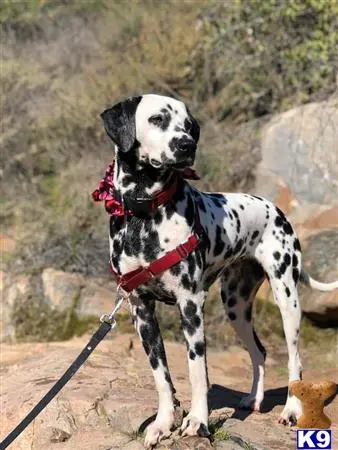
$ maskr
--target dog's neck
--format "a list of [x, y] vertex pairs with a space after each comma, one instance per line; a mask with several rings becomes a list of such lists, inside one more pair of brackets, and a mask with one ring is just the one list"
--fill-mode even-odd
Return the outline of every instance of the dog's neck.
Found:
[[156, 169], [149, 165], [145, 166], [141, 166], [137, 161], [134, 155], [128, 153], [121, 155], [117, 152], [115, 157], [114, 174], [114, 186], [121, 196], [127, 195], [134, 198], [142, 198], [147, 199], [151, 198], [154, 193], [163, 190], [172, 176], [173, 171], [169, 169]]

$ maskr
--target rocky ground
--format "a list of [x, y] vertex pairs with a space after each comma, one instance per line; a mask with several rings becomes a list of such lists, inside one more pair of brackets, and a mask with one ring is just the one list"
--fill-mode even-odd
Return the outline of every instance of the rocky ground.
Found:
[[[142, 449], [143, 431], [156, 412], [157, 398], [150, 369], [142, 348], [136, 336], [112, 332], [100, 345], [86, 363], [63, 390], [18, 439], [12, 446], [12, 450], [75, 450]], [[211, 445], [206, 438], [180, 438], [176, 430], [171, 438], [162, 442], [157, 448], [180, 449], [215, 449], [287, 450], [295, 448], [295, 431], [277, 424], [277, 418], [282, 409], [286, 394], [286, 356], [283, 352], [278, 354], [269, 353], [267, 361], [266, 397], [262, 413], [251, 413], [239, 410], [236, 406], [243, 395], [249, 391], [251, 382], [251, 372], [247, 352], [237, 347], [232, 347], [224, 352], [208, 352], [208, 362], [210, 381], [212, 385], [209, 396], [210, 414], [210, 428], [213, 432], [214, 441]], [[37, 402], [59, 377], [87, 342], [87, 336], [64, 342], [10, 345], [3, 344], [1, 351], [1, 401], [2, 405], [1, 438], [9, 432]], [[185, 359], [185, 346], [175, 343], [166, 343], [169, 362], [182, 408], [188, 411], [190, 387]], [[334, 359], [330, 364], [319, 364], [314, 352], [310, 359], [307, 351], [304, 363], [304, 379], [312, 380], [330, 379], [338, 382]], [[332, 448], [338, 450], [338, 403], [337, 398], [327, 406], [326, 411], [333, 423], [332, 429], [336, 442]]]

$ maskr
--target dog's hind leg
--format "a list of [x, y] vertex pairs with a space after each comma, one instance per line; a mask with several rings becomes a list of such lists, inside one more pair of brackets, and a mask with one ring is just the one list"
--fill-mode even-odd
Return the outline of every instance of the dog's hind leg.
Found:
[[[301, 316], [301, 311], [298, 296], [297, 289], [290, 275], [285, 278], [286, 284], [271, 277], [270, 282], [275, 299], [280, 309], [287, 346], [289, 358], [288, 366], [289, 376], [289, 382], [302, 379], [302, 366], [300, 360], [298, 346], [299, 335]], [[286, 404], [279, 418], [279, 423], [295, 425], [298, 417], [300, 416], [302, 411], [300, 402], [289, 390]]]
[[145, 439], [145, 447], [149, 449], [155, 445], [163, 438], [170, 435], [174, 420], [174, 408], [176, 400], [174, 395], [175, 391], [170, 375], [163, 343], [155, 313], [155, 301], [151, 298], [136, 297], [131, 299], [131, 306], [133, 321], [151, 365], [158, 394], [159, 402], [158, 411], [155, 421], [148, 426]]
[[[298, 347], [301, 313], [297, 289], [299, 278], [301, 263], [301, 254], [297, 244], [298, 240], [293, 234], [287, 234], [284, 246], [278, 241], [260, 244], [257, 248], [257, 256], [260, 260], [268, 276], [275, 300], [280, 309], [287, 346], [289, 359], [288, 365], [289, 377], [289, 382], [296, 380], [300, 380], [302, 376], [302, 369]], [[279, 422], [285, 424], [293, 425], [302, 412], [301, 402], [289, 392], [286, 404], [279, 418]]]
[[206, 360], [206, 351], [204, 330], [203, 315], [204, 299], [205, 295], [203, 291], [199, 293], [192, 295], [187, 300], [185, 295], [183, 301], [179, 300], [179, 305], [183, 329], [187, 344], [189, 373], [192, 391], [192, 395], [191, 408], [189, 413], [184, 419], [181, 427], [181, 431], [183, 436], [187, 435], [191, 436], [195, 435], [206, 436], [210, 434], [208, 430], [208, 413], [207, 394], [209, 385], [208, 380]]
[[245, 260], [227, 268], [223, 274], [221, 280], [221, 297], [231, 323], [236, 332], [245, 345], [249, 353], [251, 359], [253, 370], [253, 380], [251, 393], [242, 399], [239, 406], [246, 409], [259, 410], [262, 401], [264, 397], [264, 366], [266, 353], [264, 347], [261, 343], [254, 329], [252, 321], [252, 306], [255, 295], [265, 276], [262, 268], [255, 260]]

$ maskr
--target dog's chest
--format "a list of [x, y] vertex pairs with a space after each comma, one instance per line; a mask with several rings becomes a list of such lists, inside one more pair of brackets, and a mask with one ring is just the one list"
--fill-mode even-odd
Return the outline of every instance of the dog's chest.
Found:
[[184, 214], [174, 208], [169, 211], [165, 208], [160, 208], [153, 216], [137, 217], [132, 217], [122, 220], [119, 218], [111, 218], [110, 229], [110, 255], [112, 267], [118, 274], [123, 274], [141, 267], [145, 267], [175, 248], [186, 240], [191, 234], [191, 229]]

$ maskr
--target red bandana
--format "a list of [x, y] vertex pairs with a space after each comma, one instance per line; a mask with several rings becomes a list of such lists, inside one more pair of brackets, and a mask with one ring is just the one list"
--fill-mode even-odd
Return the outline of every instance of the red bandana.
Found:
[[114, 197], [114, 185], [113, 181], [114, 167], [114, 163], [107, 167], [105, 174], [101, 180], [97, 189], [92, 193], [92, 197], [94, 201], [105, 201], [105, 208], [109, 215], [121, 216], [125, 215], [125, 211], [123, 205], [118, 201]]
[[[114, 185], [113, 181], [114, 171], [114, 163], [107, 167], [105, 174], [101, 180], [97, 189], [92, 193], [92, 197], [94, 201], [105, 201], [105, 208], [108, 214], [116, 216], [133, 215], [132, 211], [126, 211], [122, 203], [119, 202], [114, 196]], [[177, 170], [177, 172], [180, 176], [185, 179], [196, 180], [200, 179], [199, 175], [193, 169], [189, 168], [183, 168], [185, 169]]]

